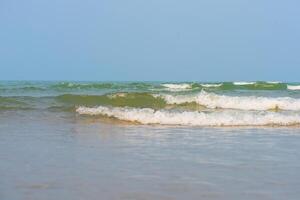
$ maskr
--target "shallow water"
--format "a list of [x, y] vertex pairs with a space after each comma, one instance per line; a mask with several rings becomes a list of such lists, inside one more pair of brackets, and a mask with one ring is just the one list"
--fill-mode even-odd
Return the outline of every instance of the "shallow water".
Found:
[[40, 109], [38, 110], [10, 110], [0, 111], [0, 199], [18, 200], [87, 199], [91, 200], [106, 199], [206, 199], [273, 199], [290, 199], [295, 200], [300, 198], [300, 129], [291, 127], [241, 128], [207, 128], [183, 126], [143, 125], [130, 124], [108, 119], [81, 116], [73, 112], [59, 112]]

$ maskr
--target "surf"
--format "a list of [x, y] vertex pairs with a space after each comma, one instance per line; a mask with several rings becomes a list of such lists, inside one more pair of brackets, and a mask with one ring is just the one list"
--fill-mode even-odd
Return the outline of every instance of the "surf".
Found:
[[121, 120], [140, 123], [141, 124], [150, 124], [173, 125], [200, 126], [265, 126], [270, 125], [287, 126], [296, 125], [300, 124], [300, 114], [288, 114], [271, 112], [267, 111], [259, 112], [248, 112], [232, 111], [210, 112], [198, 112], [184, 111], [184, 112], [165, 110], [156, 110], [149, 108], [133, 108], [111, 107], [99, 106], [94, 108], [86, 107], [78, 107], [76, 110], [79, 114], [84, 115], [93, 115], [91, 116], [100, 115], [114, 118]]
[[287, 85], [288, 90], [300, 90], [300, 85]]
[[245, 96], [233, 96], [221, 95], [207, 92], [203, 90], [197, 94], [186, 95], [182, 95], [162, 94], [154, 95], [155, 97], [159, 97], [165, 100], [167, 104], [177, 104], [190, 103], [194, 102], [200, 105], [202, 105], [208, 108], [215, 109], [219, 108], [226, 109], [252, 110], [270, 110], [274, 109], [287, 110], [300, 110], [300, 99], [297, 99], [289, 97], [277, 97], [279, 98], [271, 97]]

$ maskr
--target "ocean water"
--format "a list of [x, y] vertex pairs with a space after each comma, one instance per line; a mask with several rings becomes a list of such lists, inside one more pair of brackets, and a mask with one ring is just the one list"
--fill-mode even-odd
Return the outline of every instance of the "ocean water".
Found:
[[16, 110], [25, 110], [29, 111], [38, 110], [43, 110], [57, 112], [69, 112], [89, 116], [100, 116], [107, 118], [143, 124], [181, 125], [192, 126], [285, 126], [299, 125], [300, 121], [300, 84], [294, 83], [268, 82], [235, 82], [213, 83], [173, 83], [129, 82], [0, 82], [0, 111]]
[[166, 82], [61, 82], [1, 81], [0, 89], [0, 199], [137, 199], [300, 199], [300, 127], [300, 83], [269, 82], [216, 82], [212, 83], [190, 82], [180, 83]]

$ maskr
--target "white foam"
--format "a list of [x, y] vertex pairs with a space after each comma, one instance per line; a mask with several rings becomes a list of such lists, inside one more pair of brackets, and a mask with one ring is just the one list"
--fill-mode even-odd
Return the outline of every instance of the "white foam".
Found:
[[199, 84], [203, 87], [208, 87], [206, 88], [216, 87], [220, 87], [224, 84], [221, 83], [219, 84]]
[[237, 85], [252, 85], [256, 83], [257, 82], [235, 82], [232, 84]]
[[300, 90], [300, 85], [289, 85], [286, 87], [290, 90]]
[[164, 99], [168, 104], [175, 104], [190, 103], [194, 102], [200, 105], [206, 106], [208, 108], [214, 108], [212, 109], [219, 108], [229, 109], [252, 110], [268, 110], [272, 109], [291, 110], [300, 110], [300, 99], [296, 99], [288, 97], [275, 98], [269, 97], [245, 96], [234, 96], [218, 95], [213, 93], [209, 93], [202, 90], [200, 93], [193, 95], [172, 95], [166, 94], [154, 95], [155, 97], [159, 97]]
[[267, 83], [272, 84], [280, 84], [282, 82], [278, 81], [267, 81]]
[[281, 125], [283, 126], [300, 124], [300, 115], [295, 113], [287, 115], [287, 114], [264, 111], [227, 111], [206, 113], [204, 112], [193, 112], [189, 111], [181, 112], [175, 112], [164, 110], [160, 110], [156, 111], [152, 109], [148, 108], [139, 109], [137, 108], [131, 108], [109, 107], [100, 106], [95, 108], [81, 107], [77, 108], [77, 112], [80, 114], [91, 115], [102, 115], [116, 118], [120, 120], [130, 121], [134, 122], [138, 122], [142, 124], [153, 124], [176, 125], [208, 126], [252, 126], [275, 125]]
[[173, 84], [169, 83], [171, 84], [163, 84], [161, 85], [169, 89], [174, 90], [182, 90], [191, 89], [192, 87], [192, 85], [190, 84], [185, 83], [177, 84]]

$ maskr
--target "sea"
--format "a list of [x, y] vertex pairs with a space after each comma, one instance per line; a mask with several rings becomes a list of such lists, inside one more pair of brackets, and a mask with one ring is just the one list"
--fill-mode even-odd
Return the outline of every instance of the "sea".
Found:
[[0, 81], [0, 199], [17, 200], [87, 199], [91, 200], [106, 199], [168, 200], [179, 199], [223, 199], [227, 200], [241, 199], [245, 200], [259, 199], [300, 200], [300, 83], [292, 83], [276, 81], [197, 82], [101, 82], [67, 81]]

